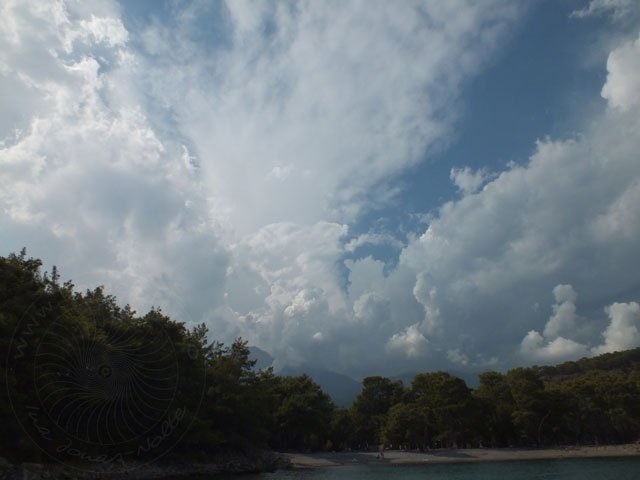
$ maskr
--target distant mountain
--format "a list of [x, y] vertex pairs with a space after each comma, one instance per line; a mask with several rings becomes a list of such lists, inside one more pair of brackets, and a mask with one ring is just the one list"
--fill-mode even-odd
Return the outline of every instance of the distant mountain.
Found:
[[302, 366], [300, 367], [286, 367], [277, 373], [284, 376], [292, 376], [306, 374], [312, 378], [322, 389], [325, 393], [329, 394], [335, 404], [339, 407], [345, 408], [350, 407], [356, 396], [360, 393], [362, 386], [360, 382], [348, 376], [315, 367]]
[[[601, 355], [597, 357], [583, 359], [573, 362], [568, 362], [555, 366], [534, 367], [545, 381], [567, 379], [591, 370], [619, 370], [627, 372], [636, 365], [640, 363], [640, 347], [632, 350]], [[361, 391], [362, 383], [346, 375], [307, 365], [296, 367], [286, 367], [276, 373], [283, 376], [291, 376], [307, 374], [329, 395], [338, 407], [348, 408]], [[255, 370], [264, 369], [272, 366], [274, 359], [269, 353], [255, 346], [250, 346], [250, 358], [256, 361]], [[464, 380], [468, 387], [477, 388], [479, 381], [478, 375], [482, 372], [467, 372], [449, 371], [449, 373]], [[415, 375], [422, 372], [403, 372], [405, 373], [389, 377], [393, 380], [401, 380], [405, 387], [409, 388]]]
[[[276, 372], [280, 376], [293, 376], [306, 374], [312, 378], [332, 399], [337, 406], [343, 408], [349, 408], [362, 389], [362, 383], [346, 375], [307, 365], [295, 367], [287, 366]], [[272, 366], [274, 359], [269, 353], [255, 346], [249, 346], [250, 358], [256, 361], [255, 370], [265, 369]], [[450, 374], [463, 379], [470, 388], [476, 388], [479, 382], [477, 373], [468, 373], [449, 371]], [[409, 388], [415, 375], [421, 372], [407, 372], [390, 377], [393, 380], [401, 380], [405, 387]]]
[[263, 350], [256, 346], [250, 346], [249, 349], [250, 353], [249, 358], [256, 361], [254, 368], [254, 370], [258, 370], [265, 369], [272, 366], [274, 360], [272, 356], [267, 352]]

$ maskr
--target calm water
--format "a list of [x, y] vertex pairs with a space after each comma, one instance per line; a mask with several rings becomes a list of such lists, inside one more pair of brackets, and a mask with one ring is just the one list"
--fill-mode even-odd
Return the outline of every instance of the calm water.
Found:
[[383, 480], [535, 480], [640, 480], [640, 458], [632, 459], [573, 459], [461, 464], [422, 465], [412, 466], [355, 466], [335, 467], [321, 470], [285, 471], [268, 474], [240, 477], [245, 480]]

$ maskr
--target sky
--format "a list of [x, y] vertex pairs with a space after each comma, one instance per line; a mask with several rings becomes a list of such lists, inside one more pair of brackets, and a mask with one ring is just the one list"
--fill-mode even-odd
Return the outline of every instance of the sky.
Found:
[[229, 342], [239, 336], [273, 355], [276, 368], [312, 365], [355, 377], [441, 369], [464, 372], [554, 363], [640, 346], [640, 11], [636, 0], [482, 1], [222, 1], [4, 0], [0, 6], [0, 255], [26, 249], [82, 289], [100, 286], [142, 314], [154, 305], [186, 325], [207, 324], [211, 338]]

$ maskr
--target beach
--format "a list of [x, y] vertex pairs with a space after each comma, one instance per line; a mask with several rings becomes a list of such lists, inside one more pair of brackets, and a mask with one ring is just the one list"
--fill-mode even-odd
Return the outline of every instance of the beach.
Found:
[[372, 451], [336, 452], [310, 453], [311, 454], [289, 453], [282, 454], [291, 462], [291, 467], [300, 469], [311, 468], [337, 467], [347, 465], [399, 465], [478, 462], [579, 458], [619, 457], [640, 456], [640, 444], [627, 444], [625, 445], [590, 446], [571, 446], [539, 449], [511, 448], [496, 449], [490, 448], [462, 449], [438, 449], [423, 453], [399, 450], [385, 450], [383, 458], [377, 458], [377, 452]]

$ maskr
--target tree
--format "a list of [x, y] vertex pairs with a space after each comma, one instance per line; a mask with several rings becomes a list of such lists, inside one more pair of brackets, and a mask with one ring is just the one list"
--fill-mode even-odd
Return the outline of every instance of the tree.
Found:
[[542, 441], [542, 435], [544, 424], [551, 412], [545, 402], [544, 385], [537, 372], [533, 369], [521, 368], [517, 368], [509, 371], [506, 376], [515, 404], [515, 408], [512, 413], [513, 422], [518, 431], [520, 437], [524, 442], [533, 443], [540, 445]]
[[555, 382], [549, 385], [549, 391], [563, 395], [562, 405], [571, 405], [571, 409], [566, 414], [572, 428], [567, 433], [573, 436], [572, 440], [577, 442], [602, 443], [625, 442], [635, 440], [640, 426], [640, 411], [638, 405], [640, 391], [631, 377], [620, 371], [590, 371], [563, 382]]
[[483, 438], [490, 446], [507, 446], [511, 445], [516, 441], [515, 432], [512, 420], [512, 415], [515, 408], [515, 403], [508, 383], [505, 375], [494, 371], [482, 373], [479, 377], [479, 387], [474, 391], [474, 395], [480, 402], [479, 407], [482, 411], [483, 427]]
[[355, 425], [355, 421], [351, 410], [347, 409], [335, 409], [331, 418], [329, 440], [328, 450], [344, 450], [352, 447], [355, 443], [355, 435], [354, 431]]
[[356, 398], [352, 406], [352, 410], [354, 415], [357, 441], [363, 446], [380, 443], [382, 436], [382, 428], [385, 422], [385, 417], [389, 409], [395, 404], [402, 400], [405, 392], [401, 381], [393, 381], [389, 378], [378, 376], [366, 377], [363, 381], [363, 388], [361, 392]]
[[272, 441], [272, 445], [277, 448], [303, 450], [316, 450], [324, 448], [330, 433], [330, 426], [331, 416], [335, 408], [329, 396], [306, 374], [301, 376], [279, 377], [276, 381], [277, 408], [275, 412], [274, 430]]
[[426, 415], [426, 411], [416, 403], [412, 402], [410, 403], [398, 403], [390, 408], [386, 420], [383, 431], [383, 435], [385, 442], [393, 445], [412, 449], [417, 448], [423, 448], [427, 445], [425, 440], [427, 420]]
[[414, 377], [409, 394], [410, 398], [422, 408], [426, 419], [426, 444], [440, 446], [456, 446], [468, 444], [474, 440], [473, 423], [476, 410], [476, 406], [471, 396], [471, 392], [462, 379], [453, 376], [446, 372], [420, 373]]

